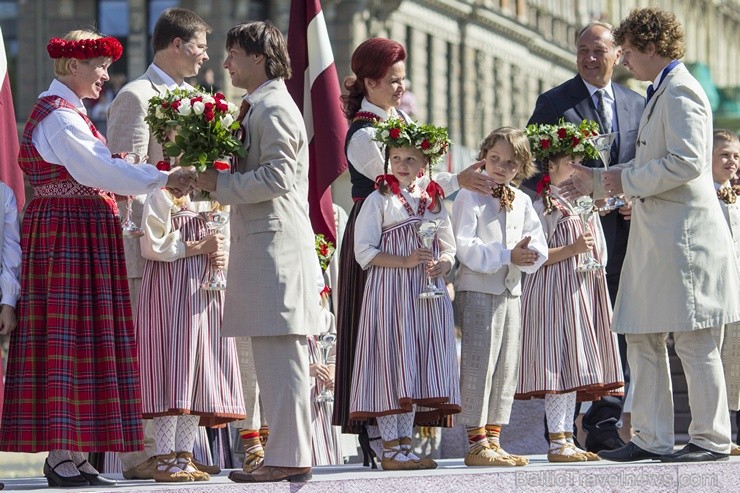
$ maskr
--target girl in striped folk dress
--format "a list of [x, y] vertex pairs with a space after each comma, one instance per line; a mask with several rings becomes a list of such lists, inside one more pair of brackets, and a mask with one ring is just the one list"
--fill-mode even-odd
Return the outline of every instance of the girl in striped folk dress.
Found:
[[209, 233], [204, 217], [198, 212], [212, 210], [214, 203], [207, 201], [192, 201], [186, 196], [177, 200], [166, 190], [158, 190], [149, 194], [144, 204], [142, 224], [145, 234], [140, 241], [145, 262], [136, 320], [137, 339], [140, 350], [140, 359], [144, 418], [153, 419], [159, 461], [153, 477], [158, 482], [185, 482], [211, 479], [207, 473], [199, 471], [192, 462], [192, 452], [199, 425], [206, 426], [222, 425], [246, 416], [235, 342], [233, 338], [222, 338], [220, 333], [223, 311], [224, 291], [201, 290], [201, 283], [209, 274], [209, 266], [225, 268], [228, 250], [225, 235]]
[[[411, 451], [411, 437], [415, 413], [425, 422], [435, 421], [446, 415], [460, 412], [459, 381], [451, 302], [441, 277], [449, 271], [454, 260], [455, 246], [449, 218], [441, 203], [439, 186], [432, 181], [425, 191], [416, 185], [416, 179], [433, 160], [445, 154], [448, 144], [446, 129], [394, 119], [376, 123], [376, 138], [386, 146], [385, 174], [378, 178], [378, 189], [367, 198], [357, 218], [355, 233], [355, 255], [359, 264], [369, 271], [364, 291], [350, 395], [350, 419], [376, 418], [383, 442], [381, 463], [384, 470], [436, 468], [434, 460], [420, 458]], [[423, 221], [437, 221], [439, 227], [432, 249], [424, 248], [418, 236], [418, 226]], [[427, 275], [443, 294], [437, 298], [420, 299], [419, 294], [426, 289]], [[393, 174], [388, 174], [389, 163]]]
[[516, 399], [544, 398], [550, 444], [548, 454], [549, 462], [574, 462], [599, 459], [596, 455], [577, 448], [574, 443], [572, 429], [576, 401], [591, 401], [606, 395], [622, 395], [623, 375], [617, 347], [616, 334], [610, 331], [611, 308], [605, 281], [605, 269], [586, 272], [576, 272], [581, 255], [590, 252], [602, 265], [606, 265], [606, 246], [598, 215], [592, 214], [586, 228], [569, 204], [557, 196], [558, 185], [571, 175], [573, 163], [585, 157], [596, 158], [596, 150], [586, 138], [592, 134], [592, 122], [584, 122], [579, 126], [561, 121], [558, 125], [530, 125], [527, 129], [533, 154], [548, 170], [538, 187], [539, 196], [534, 205], [542, 223], [549, 246], [548, 259], [542, 268], [525, 278], [522, 299], [522, 335], [520, 369]]
[[548, 248], [541, 224], [528, 195], [509, 184], [531, 177], [536, 172], [526, 136], [522, 130], [505, 127], [493, 131], [482, 142], [478, 159], [485, 160], [485, 172], [499, 184], [491, 194], [484, 195], [463, 190], [456, 196], [452, 213], [459, 267], [456, 273], [456, 312], [462, 331], [461, 391], [463, 404], [461, 419], [467, 428], [469, 449], [464, 462], [469, 466], [520, 466], [528, 464], [527, 458], [507, 453], [499, 444], [501, 426], [508, 424], [515, 392], [519, 365], [520, 303], [522, 273], [534, 273], [547, 259]]

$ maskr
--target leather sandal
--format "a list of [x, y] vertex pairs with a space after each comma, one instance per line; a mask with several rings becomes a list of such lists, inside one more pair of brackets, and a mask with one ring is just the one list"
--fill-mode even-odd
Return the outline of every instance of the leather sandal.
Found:
[[176, 452], [176, 462], [177, 466], [184, 471], [190, 474], [194, 481], [210, 481], [210, 476], [208, 473], [201, 471], [193, 464], [193, 456], [191, 452]]
[[153, 473], [153, 479], [157, 482], [192, 482], [194, 479], [191, 474], [181, 469], [177, 463], [177, 455], [173, 452], [169, 454], [161, 455], [157, 456], [157, 466]]
[[421, 458], [416, 455], [412, 450], [412, 441], [411, 437], [401, 437], [399, 440], [401, 449], [408, 458], [413, 461], [419, 462], [421, 469], [436, 469], [438, 466], [437, 462], [430, 458]]
[[488, 445], [491, 449], [497, 453], [503, 458], [511, 459], [514, 463], [515, 466], [524, 466], [529, 464], [529, 459], [523, 456], [511, 454], [506, 451], [497, 443], [489, 440]]
[[487, 443], [480, 443], [480, 444], [469, 450], [466, 455], [464, 461], [465, 465], [471, 467], [491, 467], [495, 466], [512, 467], [516, 465], [512, 459], [501, 455], [487, 445]]
[[382, 470], [416, 470], [421, 469], [421, 465], [419, 462], [408, 459], [409, 460], [399, 460], [398, 456], [405, 458], [406, 457], [400, 445], [400, 440], [396, 439], [397, 440], [385, 441], [383, 443], [383, 452], [381, 460]]

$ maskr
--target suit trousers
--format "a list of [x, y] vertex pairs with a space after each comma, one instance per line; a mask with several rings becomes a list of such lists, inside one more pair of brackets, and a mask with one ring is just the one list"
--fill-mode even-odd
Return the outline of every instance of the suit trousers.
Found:
[[724, 372], [729, 411], [740, 411], [740, 323], [737, 322], [713, 328], [712, 333], [719, 350]]
[[251, 337], [252, 351], [260, 393], [261, 403], [270, 428], [270, 435], [265, 448], [264, 465], [290, 467], [310, 467], [312, 463], [310, 384], [307, 339], [305, 335], [265, 336]]
[[[674, 446], [674, 416], [672, 387], [666, 341], [668, 333], [652, 333], [648, 334], [626, 334], [628, 358], [632, 373], [631, 384], [635, 387], [631, 418], [634, 435], [632, 442], [643, 449], [656, 454], [672, 453]], [[673, 333], [675, 351], [681, 360], [687, 382], [692, 421], [689, 427], [690, 442], [705, 449], [720, 453], [729, 453], [731, 432], [723, 372], [720, 355], [712, 335], [712, 328]]]
[[241, 430], [247, 429], [258, 430], [261, 426], [261, 422], [259, 400], [259, 391], [252, 349], [251, 337], [235, 337], [241, 379], [244, 403], [247, 415], [245, 419], [234, 421], [231, 425]]
[[519, 361], [520, 307], [520, 297], [512, 296], [508, 291], [500, 295], [468, 291], [457, 292], [456, 305], [462, 333], [461, 366], [461, 393], [462, 405], [461, 422], [468, 427], [481, 427], [487, 424], [505, 425], [509, 423], [510, 415], [517, 383]]

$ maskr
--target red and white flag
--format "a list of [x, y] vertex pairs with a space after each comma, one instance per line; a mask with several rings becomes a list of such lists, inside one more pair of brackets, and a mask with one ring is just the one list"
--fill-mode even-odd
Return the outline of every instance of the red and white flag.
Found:
[[0, 179], [12, 189], [16, 197], [19, 211], [23, 207], [25, 200], [23, 174], [18, 164], [19, 143], [9, 75], [4, 43], [2, 36], [2, 29], [0, 28], [0, 155]]
[[290, 93], [303, 115], [308, 134], [310, 162], [309, 171], [309, 212], [314, 232], [324, 234], [326, 238], [336, 244], [336, 231], [332, 204], [331, 183], [348, 168], [344, 152], [344, 142], [348, 125], [341, 106], [339, 81], [320, 0], [293, 0], [291, 6], [288, 39], [288, 49], [291, 60], [293, 77], [286, 82]]

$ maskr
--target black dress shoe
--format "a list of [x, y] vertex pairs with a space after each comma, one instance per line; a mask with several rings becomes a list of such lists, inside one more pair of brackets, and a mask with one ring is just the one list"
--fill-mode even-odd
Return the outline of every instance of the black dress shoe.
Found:
[[88, 473], [79, 469], [87, 463], [87, 460], [83, 460], [81, 463], [76, 465], [77, 468], [83, 478], [92, 486], [112, 486], [118, 483], [116, 481], [102, 476], [98, 473]]
[[692, 443], [689, 443], [680, 450], [671, 454], [667, 454], [660, 457], [661, 462], [694, 462], [717, 461], [722, 461], [729, 460], [729, 454], [725, 454], [711, 451], [698, 446]]
[[658, 460], [661, 458], [660, 454], [656, 454], [642, 449], [632, 442], [630, 442], [623, 446], [623, 447], [612, 450], [602, 450], [597, 454], [600, 458], [611, 461], [622, 462], [630, 462], [644, 460]]
[[48, 485], [51, 487], [78, 487], [89, 486], [90, 484], [82, 475], [78, 475], [70, 477], [61, 476], [54, 470], [60, 465], [69, 462], [74, 465], [73, 461], [69, 459], [60, 462], [53, 467], [49, 466], [48, 459], [45, 462], [43, 470], [44, 475], [47, 479]]

